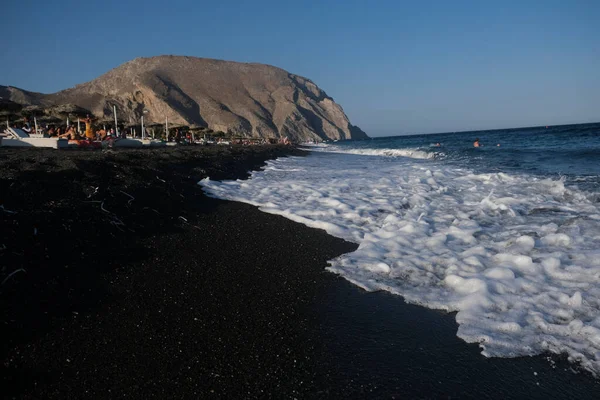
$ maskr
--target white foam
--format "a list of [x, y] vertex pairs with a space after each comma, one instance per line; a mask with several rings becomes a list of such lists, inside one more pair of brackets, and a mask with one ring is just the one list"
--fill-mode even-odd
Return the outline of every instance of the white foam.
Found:
[[329, 269], [366, 290], [384, 290], [401, 295], [410, 302], [444, 310], [457, 311], [458, 336], [469, 342], [479, 343], [485, 356], [508, 357], [537, 354], [546, 351], [568, 354], [571, 359], [596, 374], [600, 373], [600, 211], [596, 193], [590, 194], [566, 187], [563, 180], [542, 179], [532, 176], [501, 173], [483, 174], [442, 164], [438, 161], [337, 154], [313, 153], [305, 157], [292, 157], [269, 162], [264, 171], [254, 172], [248, 181], [220, 182], [205, 179], [199, 183], [209, 195], [254, 204], [264, 211], [279, 214], [312, 227], [323, 229], [333, 235], [360, 244], [356, 251], [331, 260]]
[[444, 154], [440, 151], [425, 151], [417, 148], [411, 149], [404, 149], [382, 148], [377, 149], [369, 148], [353, 148], [336, 145], [321, 144], [313, 145], [305, 145], [309, 150], [317, 152], [337, 153], [342, 154], [350, 154], [376, 156], [387, 157], [403, 157], [419, 159], [430, 159], [441, 158]]

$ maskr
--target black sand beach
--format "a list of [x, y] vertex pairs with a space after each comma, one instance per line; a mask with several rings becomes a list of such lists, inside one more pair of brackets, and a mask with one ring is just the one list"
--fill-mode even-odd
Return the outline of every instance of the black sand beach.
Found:
[[246, 178], [248, 170], [259, 168], [268, 158], [301, 153], [293, 148], [274, 147], [217, 147], [108, 151], [66, 151], [0, 148], [0, 280], [0, 304], [2, 323], [2, 393], [4, 398], [468, 398], [480, 399], [530, 398], [600, 399], [600, 382], [558, 357], [539, 356], [514, 359], [485, 359], [476, 347], [457, 338], [454, 315], [405, 304], [401, 298], [384, 293], [367, 293], [325, 270], [328, 260], [357, 246], [245, 204], [217, 200], [205, 196], [196, 182], [207, 176], [216, 179]]

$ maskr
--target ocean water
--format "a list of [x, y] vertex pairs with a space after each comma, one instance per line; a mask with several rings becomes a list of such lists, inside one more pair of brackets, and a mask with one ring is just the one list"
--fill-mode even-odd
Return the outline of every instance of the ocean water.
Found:
[[[600, 124], [393, 137], [309, 146], [307, 157], [292, 157], [275, 160], [246, 180], [218, 182], [206, 179], [199, 183], [210, 196], [257, 205], [262, 211], [277, 214], [359, 244], [357, 251], [330, 260], [328, 270], [369, 291], [384, 290], [404, 297], [406, 301], [426, 307], [457, 312], [458, 336], [468, 342], [478, 343], [484, 355], [491, 357], [514, 357], [548, 352], [568, 355], [570, 361], [600, 376]], [[471, 145], [477, 136], [484, 147], [475, 148]]]

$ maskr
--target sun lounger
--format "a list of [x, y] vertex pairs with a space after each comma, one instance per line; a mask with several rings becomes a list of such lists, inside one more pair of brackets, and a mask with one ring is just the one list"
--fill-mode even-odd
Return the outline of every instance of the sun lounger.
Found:
[[32, 137], [24, 131], [22, 129], [9, 127], [4, 130], [4, 138], [0, 141], [0, 145], [4, 147], [42, 147], [59, 149], [68, 147], [68, 142], [66, 139], [50, 138]]
[[28, 138], [30, 137], [28, 133], [23, 130], [19, 128], [18, 128], [8, 127], [10, 128], [6, 128], [5, 133], [7, 133], [9, 137], [11, 136], [15, 138], [20, 139]]

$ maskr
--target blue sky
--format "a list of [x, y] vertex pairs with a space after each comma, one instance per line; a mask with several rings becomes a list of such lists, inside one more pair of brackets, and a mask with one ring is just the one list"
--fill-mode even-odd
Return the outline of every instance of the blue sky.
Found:
[[47, 93], [58, 91], [92, 79], [135, 57], [174, 54], [271, 64], [311, 79], [342, 105], [351, 120], [372, 136], [455, 131], [600, 121], [600, 1], [375, 1], [209, 1], [105, 0], [101, 2], [9, 0], [3, 7], [3, 23], [0, 27], [0, 84]]

